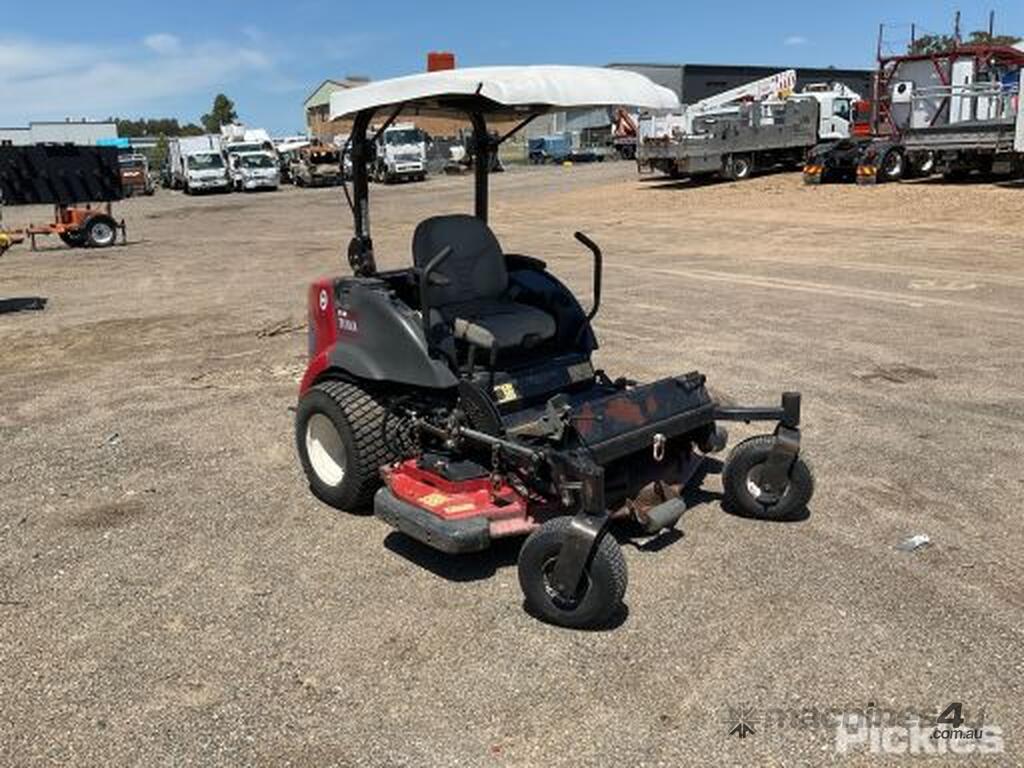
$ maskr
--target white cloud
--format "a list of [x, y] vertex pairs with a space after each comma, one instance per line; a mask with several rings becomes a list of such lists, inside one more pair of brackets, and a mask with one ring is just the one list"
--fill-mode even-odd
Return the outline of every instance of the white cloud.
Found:
[[783, 42], [784, 45], [789, 46], [800, 46], [808, 44], [809, 40], [805, 37], [800, 35], [790, 35]]
[[158, 54], [167, 55], [174, 55], [181, 52], [181, 42], [179, 38], [174, 35], [166, 33], [156, 33], [146, 36], [143, 40], [145, 46]]
[[[180, 97], [211, 94], [247, 76], [278, 77], [272, 57], [256, 47], [212, 41], [188, 45], [172, 35], [158, 33], [145, 37], [141, 46], [121, 47], [77, 45], [35, 40], [0, 38], [0, 91], [5, 97], [5, 121], [14, 124], [35, 120], [71, 117], [105, 118], [111, 115], [134, 116], [147, 113], [154, 116], [164, 116], [169, 111], [161, 105]], [[182, 116], [194, 120], [197, 116]]]

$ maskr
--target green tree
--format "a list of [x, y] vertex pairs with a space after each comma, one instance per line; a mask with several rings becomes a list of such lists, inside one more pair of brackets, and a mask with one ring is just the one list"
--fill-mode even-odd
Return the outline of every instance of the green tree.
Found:
[[1022, 38], [1011, 35], [990, 35], [988, 31], [978, 30], [970, 33], [966, 43], [970, 45], [981, 45], [1012, 46], [1022, 41]]
[[167, 136], [161, 132], [151, 154], [151, 168], [156, 169], [162, 168], [167, 158], [169, 150], [169, 144]]
[[951, 35], [934, 35], [928, 34], [916, 38], [908, 47], [908, 54], [926, 54], [939, 53], [950, 50], [955, 47], [955, 38]]
[[[957, 47], [957, 41], [953, 35], [924, 35], [916, 39], [908, 47], [908, 54], [930, 54], [947, 52]], [[964, 45], [1002, 45], [1011, 46], [1020, 42], [1022, 38], [1010, 35], [990, 35], [986, 30], [977, 30], [970, 33], [962, 43]]]
[[200, 118], [202, 124], [208, 133], [219, 133], [221, 126], [229, 124], [237, 120], [238, 116], [235, 110], [234, 103], [225, 94], [219, 93], [214, 99], [211, 111]]

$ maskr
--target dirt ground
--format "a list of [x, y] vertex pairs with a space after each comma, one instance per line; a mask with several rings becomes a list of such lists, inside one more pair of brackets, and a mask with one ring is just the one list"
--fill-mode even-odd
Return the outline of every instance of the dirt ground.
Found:
[[[588, 167], [521, 169], [494, 178], [492, 224], [507, 250], [537, 255], [584, 296], [590, 295], [590, 258], [571, 237], [580, 228], [604, 246], [606, 265], [598, 363], [613, 374], [645, 379], [700, 368], [720, 395], [745, 403], [775, 403], [783, 388], [804, 394], [804, 448], [816, 472], [817, 492], [807, 519], [786, 525], [740, 519], [721, 510], [713, 460], [702, 501], [683, 516], [680, 537], [625, 549], [629, 570], [628, 615], [610, 632], [574, 632], [543, 625], [522, 611], [513, 542], [484, 555], [454, 559], [432, 554], [371, 517], [334, 513], [308, 493], [293, 449], [292, 412], [305, 356], [305, 288], [318, 275], [341, 272], [350, 223], [338, 189], [190, 198], [167, 192], [121, 204], [131, 244], [102, 251], [69, 251], [54, 239], [36, 253], [17, 246], [0, 261], [0, 296], [45, 295], [47, 310], [0, 317], [0, 759], [2, 765], [621, 766], [882, 764], [902, 758], [881, 753], [875, 735], [838, 753], [836, 729], [821, 713], [879, 709], [934, 714], [954, 701], [1002, 732], [1001, 755], [945, 757], [954, 763], [1024, 765], [1024, 544], [1019, 510], [1024, 491], [1024, 188], [988, 183], [804, 188], [797, 173], [708, 186], [637, 179], [629, 163]], [[406, 264], [414, 223], [430, 213], [470, 208], [470, 178], [434, 178], [423, 184], [373, 189], [375, 242], [382, 266]], [[45, 219], [48, 211], [9, 208], [7, 226]], [[744, 739], [728, 734], [742, 705], [755, 732]], [[908, 554], [894, 547], [914, 533], [930, 536], [931, 545]]]

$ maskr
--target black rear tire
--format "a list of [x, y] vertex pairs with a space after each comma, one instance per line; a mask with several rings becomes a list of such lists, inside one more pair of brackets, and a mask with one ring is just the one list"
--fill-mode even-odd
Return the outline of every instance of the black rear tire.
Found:
[[358, 385], [338, 380], [320, 382], [308, 390], [300, 399], [296, 414], [296, 444], [302, 466], [314, 495], [327, 504], [340, 510], [359, 511], [368, 506], [381, 483], [378, 469], [395, 458], [384, 432], [386, 408], [382, 399]]
[[727, 458], [722, 475], [725, 506], [749, 517], [772, 520], [790, 520], [800, 516], [804, 511], [813, 494], [814, 486], [813, 475], [810, 468], [802, 457], [798, 456], [790, 469], [789, 482], [781, 495], [769, 495], [760, 490], [757, 484], [760, 472], [776, 439], [773, 435], [761, 435], [747, 439], [735, 446]]
[[521, 587], [529, 610], [543, 620], [556, 625], [572, 628], [595, 628], [607, 625], [621, 608], [627, 585], [626, 563], [620, 547], [614, 537], [603, 531], [587, 565], [577, 594], [569, 599], [560, 595], [550, 586], [549, 578], [573, 519], [567, 516], [547, 521], [532, 533], [523, 544], [518, 561], [518, 574]]
[[903, 177], [906, 160], [902, 152], [898, 149], [890, 149], [884, 155], [878, 170], [879, 179], [887, 182], [898, 181]]

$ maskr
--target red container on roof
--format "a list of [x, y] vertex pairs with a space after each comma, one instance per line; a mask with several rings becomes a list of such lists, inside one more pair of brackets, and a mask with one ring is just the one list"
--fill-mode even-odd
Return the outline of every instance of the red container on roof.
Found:
[[451, 52], [439, 52], [433, 51], [427, 53], [427, 71], [430, 72], [455, 69], [455, 55]]

